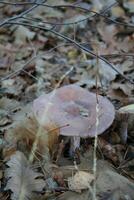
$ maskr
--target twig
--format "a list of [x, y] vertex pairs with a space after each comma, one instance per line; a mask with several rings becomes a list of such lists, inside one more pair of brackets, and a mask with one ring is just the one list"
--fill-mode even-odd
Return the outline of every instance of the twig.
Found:
[[93, 192], [93, 200], [97, 200], [96, 195], [96, 180], [97, 176], [96, 178], [97, 174], [97, 156], [96, 154], [97, 150], [98, 136], [99, 120], [99, 116], [100, 108], [98, 96], [98, 86], [99, 70], [99, 65], [98, 54], [99, 54], [97, 49], [97, 53], [96, 51], [97, 55], [96, 56], [97, 61], [97, 65], [96, 80], [96, 114], [95, 129], [96, 127], [95, 134], [94, 144], [93, 159], [93, 169], [94, 177]]
[[[8, 24], [15, 24], [19, 25], [28, 26], [33, 28], [37, 28], [45, 31], [48, 31], [66, 40], [67, 41], [72, 43], [81, 49], [88, 53], [93, 57], [96, 58], [96, 54], [82, 45], [76, 41], [75, 41], [72, 39], [60, 33], [55, 31], [55, 30], [45, 28], [45, 27], [40, 26], [26, 23], [20, 22], [8, 22]], [[134, 84], [134, 81], [130, 79], [123, 74], [114, 67], [108, 60], [103, 57], [99, 55], [97, 56], [98, 58], [99, 59], [103, 61], [107, 64], [115, 71], [126, 80], [132, 84]]]
[[[88, 19], [90, 19], [90, 18], [99, 16], [105, 18], [105, 19], [114, 23], [118, 25], [128, 26], [134, 28], [134, 25], [129, 23], [121, 22], [117, 21], [106, 16], [105, 13], [114, 6], [117, 5], [117, 2], [112, 4], [106, 8], [104, 9], [99, 13], [95, 11], [87, 9], [88, 8], [84, 8], [75, 4], [63, 5], [51, 5], [42, 3], [34, 2], [30, 2], [16, 3], [4, 2], [0, 1], [0, 3], [12, 5], [19, 5], [34, 4], [34, 5], [28, 13], [29, 13], [32, 10], [38, 6], [43, 6], [51, 8], [63, 8], [61, 7], [69, 8], [73, 8], [77, 9], [76, 8], [80, 9], [89, 13], [90, 12], [95, 14], [93, 16], [89, 16], [84, 19], [74, 22], [70, 23], [54, 23], [54, 24], [59, 25], [67, 25], [77, 23], [79, 23]], [[27, 14], [27, 13], [25, 10], [24, 12], [26, 12], [26, 13], [23, 14], [22, 12], [21, 14], [14, 17], [10, 18], [6, 20], [2, 23], [1, 22], [0, 26], [5, 24], [5, 22], [11, 21], [16, 19], [21, 18], [26, 14]], [[44, 23], [49, 24], [53, 24], [52, 22], [41, 22]]]
[[130, 53], [121, 53], [119, 54], [102, 54], [101, 56], [105, 58], [109, 58], [122, 57], [134, 57], [134, 54]]
[[[35, 54], [31, 57], [33, 58], [31, 58], [23, 65], [17, 70], [11, 73], [4, 77], [5, 78], [0, 79], [0, 83], [1, 82], [5, 80], [12, 77], [13, 76], [21, 72], [22, 71], [30, 76], [35, 79], [38, 80], [36, 77], [30, 74], [25, 70], [23, 69], [34, 60], [42, 56], [42, 55], [36, 55], [36, 52], [33, 53]], [[61, 44], [60, 44], [52, 48], [46, 53], [45, 54], [46, 55], [50, 53], [55, 50], [55, 49], [60, 47], [64, 45], [63, 43]], [[43, 55], [44, 56], [44, 52]]]
[[134, 25], [132, 24], [121, 22], [119, 22], [110, 18], [109, 18], [106, 16], [105, 15], [106, 12], [114, 6], [118, 4], [114, 4], [110, 5], [110, 6], [99, 13], [95, 11], [87, 9], [88, 8], [84, 8], [80, 6], [76, 5], [71, 5], [73, 4], [69, 5], [53, 5], [43, 4], [47, 7], [52, 8], [60, 8], [64, 7], [67, 8], [71, 8], [80, 9], [86, 12], [90, 12], [95, 14], [92, 16], [91, 17], [101, 16], [102, 17], [109, 21], [110, 21], [116, 24], [125, 26], [129, 26], [134, 28]]
[[[24, 15], [28, 14], [31, 11], [35, 8], [40, 5], [53, 8], [69, 7], [74, 8], [78, 8], [83, 10], [87, 12], [88, 11], [89, 13], [89, 11], [88, 9], [80, 7], [81, 6], [73, 5], [59, 5], [53, 6], [46, 4], [43, 3], [47, 1], [44, 1], [40, 3], [39, 3], [36, 1], [31, 3], [34, 4], [32, 3], [36, 4], [27, 10], [16, 16], [10, 18], [1, 23], [0, 26], [2, 26], [6, 24], [16, 24], [21, 25], [30, 26], [34, 28], [38, 28], [47, 31], [49, 31], [54, 34], [60, 37], [61, 37], [69, 42], [73, 43], [74, 44], [81, 49], [87, 52], [94, 57], [96, 57], [96, 54], [85, 47], [76, 41], [64, 35], [53, 30], [54, 28], [53, 26], [52, 29], [48, 29], [41, 26], [33, 25], [28, 23], [20, 22], [12, 22], [15, 20], [20, 18], [24, 18]], [[128, 78], [116, 69], [109, 61], [104, 58], [104, 56], [98, 56], [98, 58], [102, 60], [106, 63], [115, 71], [119, 74], [125, 79], [133, 84], [134, 82]], [[112, 4], [112, 5], [105, 9], [100, 13], [97, 13], [93, 11], [91, 11], [90, 12], [94, 12], [95, 14], [94, 16], [100, 15], [101, 17], [102, 15], [101, 13], [105, 13], [113, 6], [117, 4]], [[0, 3], [4, 3], [5, 2], [1, 2], [0, 0]], [[74, 24], [77, 22], [72, 23]], [[105, 17], [107, 16], [102, 16]]]
[[[36, 0], [34, 4], [34, 5], [20, 14], [16, 16], [14, 16], [5, 20], [1, 23], [0, 22], [0, 27], [1, 27], [9, 22], [13, 20], [15, 20], [22, 17], [27, 14], [31, 12], [33, 10], [39, 6], [40, 5], [36, 4]], [[44, 0], [43, 3], [47, 1], [45, 0]], [[2, 3], [4, 3], [3, 1]], [[0, 1], [0, 3], [1, 3], [1, 2]]]
[[21, 69], [16, 70], [16, 71], [11, 73], [5, 77], [1, 79], [0, 78], [0, 82], [1, 82], [17, 74], [21, 71], [22, 71], [24, 67], [25, 67], [33, 61], [36, 57], [35, 55], [23, 65], [19, 68]]

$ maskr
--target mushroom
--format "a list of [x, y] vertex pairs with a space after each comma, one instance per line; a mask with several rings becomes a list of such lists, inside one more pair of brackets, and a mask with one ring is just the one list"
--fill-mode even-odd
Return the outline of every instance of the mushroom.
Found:
[[[71, 136], [71, 152], [74, 153], [75, 149], [79, 148], [80, 142], [80, 138], [94, 137], [96, 133], [96, 94], [88, 91], [74, 84], [69, 84], [71, 85], [64, 86], [55, 90], [49, 94], [45, 94], [34, 100], [33, 105], [33, 109], [35, 116], [37, 120], [41, 125], [45, 127], [49, 127], [49, 124], [53, 123], [59, 127], [60, 131], [59, 135], [67, 136]], [[99, 123], [97, 133], [98, 135], [104, 132], [112, 123], [114, 119], [115, 111], [114, 107], [110, 101], [106, 98], [99, 95], [98, 94], [99, 110]]]
[[121, 139], [122, 143], [124, 143], [125, 144], [127, 140], [128, 134], [128, 126], [129, 122], [132, 123], [133, 123], [134, 119], [133, 121], [134, 117], [134, 104], [129, 104], [131, 105], [124, 106], [119, 109], [118, 112], [117, 112], [120, 124], [119, 132]]

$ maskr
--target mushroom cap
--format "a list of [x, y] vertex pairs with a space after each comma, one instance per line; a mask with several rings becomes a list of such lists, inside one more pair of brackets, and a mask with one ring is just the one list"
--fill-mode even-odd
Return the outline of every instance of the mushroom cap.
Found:
[[[87, 90], [80, 87], [74, 84], [64, 86], [55, 90], [49, 94], [45, 94], [34, 100], [33, 105], [33, 111], [39, 123], [44, 126], [48, 127], [48, 123], [53, 123], [57, 125], [57, 127], [61, 127], [60, 130], [60, 134], [66, 136], [79, 136], [84, 138], [89, 137], [94, 137], [96, 133], [96, 94], [87, 91]], [[110, 101], [106, 98], [98, 95], [99, 107], [99, 123], [97, 133], [98, 135], [104, 132], [112, 123], [114, 119], [115, 111], [114, 107]]]

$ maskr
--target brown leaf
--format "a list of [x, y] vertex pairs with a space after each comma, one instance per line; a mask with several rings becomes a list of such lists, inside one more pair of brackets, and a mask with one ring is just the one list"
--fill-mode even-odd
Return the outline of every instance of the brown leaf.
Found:
[[36, 33], [29, 30], [29, 29], [23, 26], [19, 26], [19, 28], [18, 26], [14, 33], [15, 41], [15, 43], [20, 45], [25, 43], [27, 39], [32, 40], [34, 38], [35, 34]]
[[5, 134], [5, 138], [8, 143], [11, 143], [15, 145], [18, 144], [19, 146], [19, 151], [21, 148], [21, 151], [28, 153], [30, 152], [35, 142], [37, 144], [36, 149], [39, 153], [44, 155], [46, 152], [47, 147], [51, 153], [53, 150], [54, 144], [56, 144], [58, 140], [58, 136], [59, 130], [52, 125], [50, 123], [48, 129], [40, 126], [37, 121], [32, 115], [28, 114], [25, 116], [20, 117], [17, 113], [18, 118], [21, 118], [13, 124], [13, 127], [9, 128]]
[[30, 166], [27, 159], [23, 153], [18, 151], [13, 155], [12, 155], [10, 160], [6, 163], [9, 167], [5, 172], [5, 177], [9, 179], [6, 186], [6, 190], [10, 190], [13, 192], [10, 199], [15, 200], [21, 199], [26, 200], [31, 199], [34, 195], [33, 196], [33, 192], [38, 192], [42, 191], [43, 187], [45, 186], [45, 182], [41, 179], [37, 179], [42, 175], [40, 173], [33, 171], [33, 170]]
[[114, 38], [117, 32], [117, 27], [116, 29], [115, 25], [110, 25], [106, 26], [106, 25], [102, 20], [101, 23], [99, 23], [97, 28], [99, 33], [102, 37], [102, 38], [105, 42], [111, 46], [111, 48], [113, 48], [117, 45], [116, 44], [115, 38]]
[[94, 175], [87, 172], [81, 171], [77, 172], [73, 177], [69, 177], [68, 179], [68, 183], [69, 189], [76, 191], [81, 191], [83, 189], [88, 189], [90, 187], [90, 183], [94, 180]]
[[99, 147], [100, 147], [102, 151], [104, 156], [109, 159], [113, 161], [114, 164], [115, 162], [115, 165], [118, 161], [118, 157], [117, 153], [115, 149], [112, 145], [102, 138], [99, 138]]
[[132, 93], [133, 89], [133, 85], [128, 83], [121, 83], [117, 82], [119, 83], [115, 82], [113, 83], [112, 84], [112, 89], [116, 90], [119, 89], [124, 92], [125, 95], [132, 96], [133, 94]]

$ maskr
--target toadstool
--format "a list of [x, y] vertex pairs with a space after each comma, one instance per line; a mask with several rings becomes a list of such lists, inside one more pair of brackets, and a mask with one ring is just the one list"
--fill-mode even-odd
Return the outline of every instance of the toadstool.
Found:
[[[128, 127], [129, 121], [133, 123], [133, 120], [130, 118], [134, 118], [134, 104], [129, 104], [131, 105], [124, 106], [119, 109], [118, 112], [117, 112], [120, 123], [120, 127], [119, 132], [121, 139], [122, 143], [124, 143], [125, 144], [127, 140], [128, 134]], [[130, 117], [131, 116], [133, 117]]]
[[[56, 127], [61, 127], [59, 135], [68, 136], [72, 137], [73, 144], [71, 148], [73, 152], [78, 146], [79, 148], [80, 138], [94, 137], [96, 133], [96, 94], [88, 91], [74, 84], [69, 84], [71, 85], [64, 86], [55, 90], [49, 94], [45, 94], [34, 100], [33, 105], [33, 111], [35, 116], [37, 120], [41, 125], [45, 127], [49, 127], [49, 124], [54, 124], [58, 126]], [[114, 119], [115, 111], [114, 107], [110, 101], [106, 98], [99, 95], [98, 94], [99, 112], [99, 123], [97, 133], [98, 135], [104, 132], [112, 123]]]

